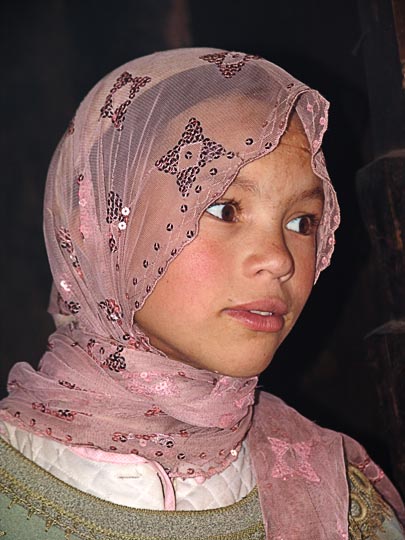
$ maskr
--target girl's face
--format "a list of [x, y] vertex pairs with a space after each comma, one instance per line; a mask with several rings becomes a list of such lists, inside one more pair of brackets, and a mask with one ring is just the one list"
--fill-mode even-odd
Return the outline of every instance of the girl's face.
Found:
[[136, 315], [136, 322], [150, 338], [151, 344], [165, 353], [171, 358], [190, 365], [227, 375], [245, 377], [259, 374], [268, 366], [279, 346], [293, 327], [310, 293], [314, 279], [316, 252], [316, 234], [323, 208], [323, 192], [321, 180], [312, 172], [307, 138], [293, 123], [273, 152], [244, 166], [222, 197], [207, 209], [200, 222], [200, 230], [196, 239], [186, 247], [171, 264], [140, 311]]

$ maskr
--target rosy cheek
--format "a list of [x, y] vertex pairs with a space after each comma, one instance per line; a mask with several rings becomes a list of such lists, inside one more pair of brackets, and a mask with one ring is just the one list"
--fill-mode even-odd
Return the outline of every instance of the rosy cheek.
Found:
[[180, 290], [184, 301], [200, 305], [205, 302], [209, 302], [209, 298], [214, 290], [220, 288], [221, 277], [226, 275], [229, 270], [227, 266], [222, 247], [216, 242], [198, 238], [185, 249], [172, 264], [167, 274], [168, 286], [174, 286], [177, 290], [180, 283]]
[[188, 255], [188, 263], [190, 267], [190, 272], [193, 272], [196, 279], [206, 282], [207, 280], [215, 282], [216, 277], [225, 271], [226, 265], [223, 255], [224, 255], [222, 247], [219, 242], [206, 240], [202, 240], [194, 246], [190, 245], [193, 248]]

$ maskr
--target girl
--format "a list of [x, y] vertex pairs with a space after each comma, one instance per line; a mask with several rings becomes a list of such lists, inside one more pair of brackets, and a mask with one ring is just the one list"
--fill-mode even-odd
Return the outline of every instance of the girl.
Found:
[[337, 201], [326, 170], [320, 143], [327, 125], [327, 101], [276, 66], [257, 56], [209, 49], [185, 49], [154, 54], [128, 63], [102, 79], [83, 101], [55, 153], [49, 170], [44, 209], [45, 236], [55, 287], [50, 309], [58, 326], [36, 373], [28, 364], [16, 364], [9, 376], [9, 397], [1, 402], [0, 483], [1, 530], [10, 538], [60, 537], [109, 539], [186, 538], [291, 539], [404, 538], [398, 519], [404, 519], [404, 509], [395, 489], [357, 443], [342, 435], [317, 427], [275, 397], [255, 390], [258, 374], [264, 370], [295, 323], [318, 276], [329, 263], [339, 220]]

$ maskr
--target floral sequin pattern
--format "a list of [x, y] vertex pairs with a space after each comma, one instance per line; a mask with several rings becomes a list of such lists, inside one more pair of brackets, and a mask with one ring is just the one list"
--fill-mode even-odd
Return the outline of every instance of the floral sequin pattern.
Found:
[[66, 250], [72, 265], [81, 278], [83, 277], [81, 267], [77, 256], [74, 249], [71, 236], [70, 231], [64, 227], [60, 227], [57, 234], [58, 241], [60, 246], [62, 250]]
[[107, 211], [106, 222], [109, 224], [116, 224], [121, 231], [125, 230], [127, 225], [128, 219], [130, 212], [130, 208], [123, 206], [123, 202], [119, 194], [113, 191], [109, 191], [107, 199]]
[[[198, 175], [203, 167], [224, 155], [227, 153], [224, 147], [219, 143], [212, 140], [204, 135], [202, 126], [200, 121], [193, 117], [188, 122], [177, 144], [158, 160], [155, 164], [158, 170], [176, 176], [176, 182], [180, 192], [183, 197], [187, 197]], [[211, 167], [209, 172], [212, 176], [216, 175], [218, 171], [216, 167]]]
[[175, 382], [175, 378], [158, 372], [145, 372], [135, 373], [128, 373], [123, 377], [127, 379], [127, 389], [133, 392], [150, 397], [162, 395], [167, 396], [179, 396], [179, 390]]
[[[79, 413], [75, 411], [68, 409], [54, 409], [50, 408], [47, 404], [40, 402], [32, 402], [32, 410], [38, 410], [42, 413], [48, 415], [64, 420], [68, 422], [72, 422], [75, 418], [77, 414], [85, 414], [83, 413]], [[87, 414], [88, 417], [92, 415]]]
[[105, 102], [100, 111], [100, 118], [109, 118], [114, 126], [118, 131], [122, 130], [128, 108], [137, 94], [145, 85], [151, 81], [150, 76], [142, 76], [144, 77], [134, 76], [125, 70], [117, 79], [106, 98]]
[[274, 453], [276, 460], [271, 472], [272, 478], [281, 478], [285, 480], [289, 478], [297, 478], [301, 477], [310, 482], [318, 483], [321, 480], [314, 470], [310, 462], [310, 456], [312, 448], [312, 444], [308, 442], [289, 443], [281, 439], [272, 437], [268, 437], [273, 454]]
[[104, 361], [104, 365], [108, 367], [108, 369], [117, 373], [118, 373], [126, 369], [126, 363], [125, 358], [122, 354], [124, 349], [122, 345], [118, 345], [115, 352], [111, 353]]
[[80, 302], [72, 301], [66, 301], [62, 302], [64, 303], [65, 310], [72, 315], [76, 315], [80, 311], [81, 307], [79, 303]]
[[115, 322], [118, 324], [122, 324], [123, 313], [122, 308], [118, 302], [114, 299], [106, 299], [100, 302], [99, 301], [99, 306], [105, 313], [107, 320], [111, 322]]
[[243, 68], [248, 61], [260, 59], [260, 57], [256, 55], [242, 54], [243, 53], [223, 51], [225, 52], [209, 54], [200, 57], [200, 59], [216, 65], [222, 75], [226, 78], [231, 78]]

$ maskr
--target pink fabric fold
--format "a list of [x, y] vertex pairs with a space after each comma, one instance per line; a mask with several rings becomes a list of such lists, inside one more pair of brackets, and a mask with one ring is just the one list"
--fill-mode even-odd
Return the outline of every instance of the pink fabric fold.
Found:
[[255, 407], [252, 427], [249, 432], [248, 441], [253, 464], [258, 482], [259, 492], [268, 539], [276, 539], [301, 540], [306, 537], [315, 540], [337, 540], [348, 539], [349, 495], [345, 464], [350, 463], [362, 470], [385, 500], [391, 505], [403, 526], [405, 525], [405, 507], [397, 491], [385, 474], [370, 458], [362, 446], [349, 437], [318, 426], [274, 396], [262, 392], [258, 403]]

